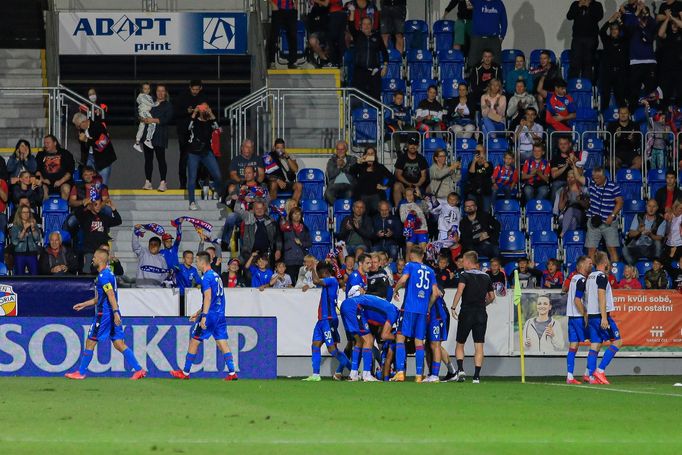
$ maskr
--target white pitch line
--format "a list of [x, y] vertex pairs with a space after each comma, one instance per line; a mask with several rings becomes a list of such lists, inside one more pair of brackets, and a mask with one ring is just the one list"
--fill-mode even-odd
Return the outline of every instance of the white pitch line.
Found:
[[657, 392], [637, 391], [625, 389], [621, 389], [609, 387], [603, 387], [599, 386], [595, 387], [581, 387], [573, 385], [566, 384], [548, 383], [535, 383], [531, 382], [530, 384], [542, 385], [560, 387], [567, 387], [577, 389], [589, 390], [604, 391], [616, 392], [632, 394], [650, 395], [659, 396], [669, 397], [682, 398], [682, 394], [664, 393]]

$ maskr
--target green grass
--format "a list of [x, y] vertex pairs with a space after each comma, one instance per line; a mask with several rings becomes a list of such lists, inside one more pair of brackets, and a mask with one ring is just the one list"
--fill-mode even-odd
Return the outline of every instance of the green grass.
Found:
[[245, 381], [230, 383], [218, 380], [177, 381], [161, 379], [137, 381], [90, 378], [84, 381], [69, 381], [59, 378], [0, 378], [0, 454], [192, 453], [223, 454], [354, 453], [379, 454], [383, 453], [532, 454], [682, 454], [682, 390], [671, 386], [681, 378], [663, 377], [614, 377], [611, 386], [564, 386], [561, 378], [535, 378], [525, 385], [510, 379], [485, 379], [482, 384], [376, 384], [323, 382], [306, 384], [297, 380]]

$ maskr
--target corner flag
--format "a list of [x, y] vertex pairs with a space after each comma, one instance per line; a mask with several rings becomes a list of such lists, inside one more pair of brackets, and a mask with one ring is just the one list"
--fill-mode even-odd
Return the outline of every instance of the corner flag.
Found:
[[513, 304], [517, 307], [518, 330], [519, 338], [520, 356], [521, 382], [525, 384], [525, 363], [524, 352], [523, 331], [522, 327], [523, 321], [523, 315], [521, 303], [521, 297], [522, 295], [519, 277], [518, 270], [514, 270], [514, 281]]

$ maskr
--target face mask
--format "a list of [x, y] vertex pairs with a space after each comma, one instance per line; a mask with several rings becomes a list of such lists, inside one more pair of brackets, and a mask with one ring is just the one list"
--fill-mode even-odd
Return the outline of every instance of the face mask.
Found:
[[88, 97], [91, 102], [94, 103], [97, 101], [97, 95], [89, 95]]

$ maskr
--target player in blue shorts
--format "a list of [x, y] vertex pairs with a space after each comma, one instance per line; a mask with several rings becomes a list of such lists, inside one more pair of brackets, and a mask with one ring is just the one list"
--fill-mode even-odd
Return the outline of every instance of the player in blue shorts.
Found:
[[[367, 274], [371, 267], [372, 261], [370, 255], [362, 254], [357, 257], [357, 269], [349, 273], [345, 289], [347, 299], [365, 293], [367, 289]], [[354, 339], [347, 331], [348, 344], [345, 349], [346, 353], [350, 352], [352, 348], [351, 359], [352, 364], [357, 365], [359, 364], [361, 353], [361, 346], [353, 345]]]
[[576, 263], [576, 273], [572, 278], [569, 285], [567, 300], [567, 309], [569, 341], [569, 350], [567, 356], [567, 374], [566, 383], [574, 385], [581, 384], [579, 380], [575, 379], [573, 375], [575, 363], [575, 358], [579, 347], [579, 343], [586, 341], [589, 337], [587, 325], [588, 319], [588, 315], [585, 306], [585, 293], [587, 276], [592, 272], [592, 262], [590, 258], [586, 256], [580, 256]]
[[450, 314], [444, 299], [444, 290], [439, 286], [440, 295], [433, 304], [430, 305], [429, 312], [427, 319], [427, 338], [431, 353], [430, 375], [423, 381], [429, 383], [440, 382], [439, 374], [441, 361], [445, 363], [448, 367], [448, 376], [443, 380], [448, 381], [454, 378], [456, 373], [449, 354], [442, 345], [443, 342], [447, 341], [450, 324]]
[[409, 255], [410, 262], [405, 265], [402, 276], [395, 286], [394, 299], [399, 300], [398, 291], [404, 286], [406, 290], [396, 333], [396, 374], [392, 380], [402, 383], [405, 379], [406, 354], [405, 345], [406, 338], [413, 338], [415, 343], [416, 382], [422, 382], [424, 357], [424, 347], [423, 343], [426, 335], [427, 315], [429, 306], [440, 294], [437, 285], [435, 273], [431, 268], [423, 264], [424, 250], [418, 246], [413, 246]]
[[344, 353], [338, 349], [337, 345], [340, 341], [338, 331], [337, 298], [339, 287], [337, 279], [333, 276], [334, 272], [330, 263], [318, 263], [313, 272], [312, 279], [314, 284], [322, 289], [318, 310], [318, 320], [313, 331], [312, 344], [312, 364], [313, 374], [302, 381], [317, 382], [321, 381], [320, 373], [321, 361], [321, 345], [325, 344], [329, 353], [339, 361], [339, 367], [333, 377], [336, 380], [341, 380], [343, 368], [351, 369], [350, 361]]
[[115, 348], [123, 354], [125, 360], [133, 369], [134, 373], [131, 379], [136, 380], [144, 378], [147, 374], [137, 361], [132, 350], [125, 345], [120, 312], [118, 307], [117, 286], [115, 277], [108, 266], [109, 258], [109, 252], [99, 248], [93, 256], [93, 262], [98, 272], [95, 282], [96, 290], [95, 298], [75, 305], [74, 310], [78, 311], [95, 305], [95, 318], [88, 335], [78, 371], [68, 373], [64, 376], [70, 379], [85, 379], [89, 363], [92, 359], [94, 349], [98, 342], [110, 340]]
[[192, 365], [195, 359], [200, 344], [208, 338], [213, 337], [218, 347], [223, 354], [225, 363], [228, 369], [228, 374], [225, 378], [226, 381], [233, 381], [238, 379], [234, 365], [233, 357], [227, 342], [228, 337], [225, 313], [225, 298], [223, 286], [220, 276], [212, 270], [210, 255], [204, 251], [197, 254], [197, 267], [202, 274], [201, 287], [203, 298], [203, 305], [189, 320], [195, 323], [192, 328], [185, 364], [183, 370], [174, 370], [170, 372], [171, 376], [178, 379], [189, 379]]

